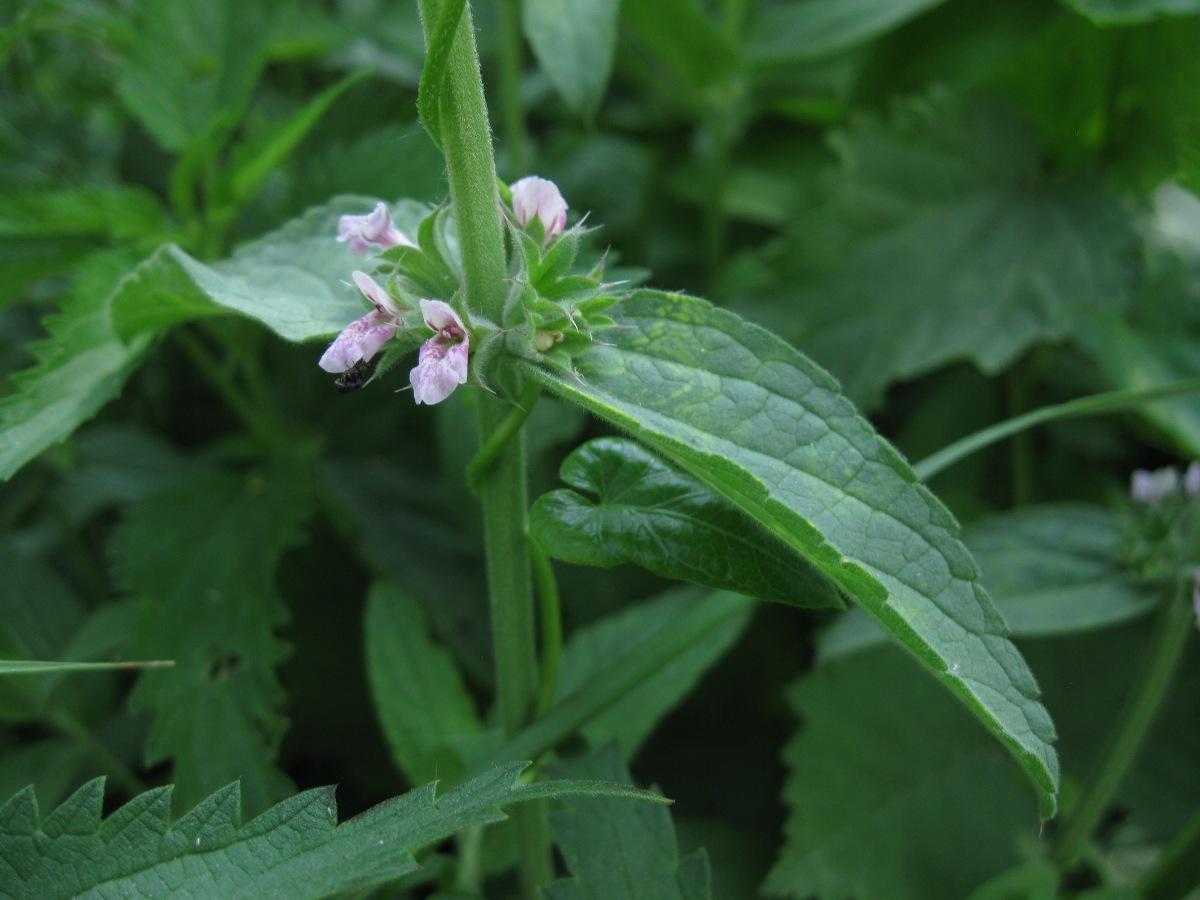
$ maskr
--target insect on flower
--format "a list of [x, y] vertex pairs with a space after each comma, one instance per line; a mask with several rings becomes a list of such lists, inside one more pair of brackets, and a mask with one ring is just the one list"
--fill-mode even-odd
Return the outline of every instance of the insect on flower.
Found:
[[334, 383], [336, 389], [341, 393], [352, 393], [364, 387], [373, 377], [373, 368], [368, 361], [360, 359], [349, 369], [338, 376]]

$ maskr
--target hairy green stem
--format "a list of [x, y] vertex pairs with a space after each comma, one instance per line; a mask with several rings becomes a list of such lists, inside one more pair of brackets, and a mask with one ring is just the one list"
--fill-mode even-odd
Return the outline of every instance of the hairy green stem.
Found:
[[1058, 839], [1053, 856], [1061, 865], [1070, 866], [1078, 859], [1092, 830], [1112, 799], [1132, 764], [1171, 684], [1173, 676], [1194, 625], [1190, 599], [1193, 588], [1193, 577], [1180, 578], [1176, 593], [1162, 607], [1140, 678], [1134, 687], [1117, 729], [1111, 736], [1098, 771], [1078, 803], [1071, 812]]
[[481, 478], [496, 462], [503, 447], [520, 429], [531, 412], [541, 392], [540, 384], [530, 379], [526, 385], [521, 396], [498, 427], [488, 436], [485, 442], [470, 461], [467, 470], [468, 481], [473, 491], [479, 492]]
[[521, 13], [520, 0], [500, 0], [499, 6], [500, 24], [500, 60], [499, 73], [500, 101], [504, 131], [504, 139], [509, 163], [513, 174], [519, 177], [528, 174], [529, 156], [529, 147], [520, 92], [522, 50]]
[[[506, 266], [495, 165], [470, 8], [468, 4], [451, 39], [440, 83], [421, 85], [425, 96], [438, 105], [433, 124], [445, 155], [463, 262], [467, 301], [471, 310], [500, 323], [507, 294]], [[482, 505], [496, 675], [497, 703], [501, 728], [510, 737], [522, 728], [532, 711], [537, 681], [530, 551], [527, 533], [527, 476], [523, 433], [519, 428], [501, 442], [492, 462], [479, 474], [478, 493]], [[540, 885], [549, 881], [553, 871], [544, 804], [530, 802], [513, 811], [521, 844], [519, 866], [524, 897], [537, 898]], [[480, 392], [477, 404], [481, 446], [492, 447], [493, 435], [510, 421], [511, 402]], [[442, 47], [429, 45], [437, 39], [438, 8], [454, 0], [421, 0], [429, 59], [442, 60]]]

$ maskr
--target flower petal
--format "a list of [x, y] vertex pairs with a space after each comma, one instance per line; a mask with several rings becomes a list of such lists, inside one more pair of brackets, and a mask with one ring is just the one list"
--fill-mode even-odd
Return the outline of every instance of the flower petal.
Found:
[[398, 245], [417, 246], [397, 229], [392, 222], [387, 206], [381, 201], [369, 215], [345, 215], [340, 217], [338, 242], [349, 241], [351, 251], [358, 253], [366, 252], [373, 244], [385, 249]]
[[404, 309], [391, 298], [387, 291], [363, 271], [353, 271], [352, 277], [357, 287], [374, 306], [379, 313], [398, 319], [403, 315]]
[[466, 330], [462, 320], [451, 306], [443, 301], [437, 300], [420, 299], [420, 308], [426, 325], [447, 339], [466, 338]]
[[541, 220], [546, 244], [563, 232], [565, 227], [568, 207], [557, 186], [551, 181], [535, 176], [529, 176], [518, 181], [511, 186], [513, 201], [513, 210], [522, 229], [536, 216]]
[[423, 344], [420, 350], [418, 365], [411, 370], [410, 377], [416, 403], [435, 404], [445, 399], [461, 384], [467, 383], [468, 353], [466, 342], [449, 345], [435, 336]]
[[387, 341], [395, 335], [397, 327], [394, 321], [377, 311], [373, 311], [349, 324], [334, 340], [319, 360], [318, 365], [324, 370], [331, 373], [341, 373], [347, 371], [360, 361], [369, 361]]

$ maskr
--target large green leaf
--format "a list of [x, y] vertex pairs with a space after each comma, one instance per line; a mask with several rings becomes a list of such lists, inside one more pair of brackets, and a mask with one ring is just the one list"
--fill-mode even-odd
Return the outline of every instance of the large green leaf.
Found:
[[634, 442], [616, 438], [600, 438], [573, 451], [562, 464], [561, 477], [576, 490], [557, 490], [541, 496], [530, 511], [530, 532], [549, 555], [571, 563], [607, 567], [631, 561], [666, 577], [802, 606], [842, 606], [842, 601], [830, 580], [763, 529], [755, 528], [740, 511], [688, 474], [678, 472]]
[[529, 364], [524, 369], [560, 398], [579, 404], [627, 431], [721, 494], [817, 566], [866, 609], [1010, 748], [1037, 787], [1043, 816], [1054, 814], [1058, 775], [1053, 725], [1038, 699], [1037, 683], [1006, 634], [1005, 623], [978, 582], [978, 568], [956, 536], [958, 527], [949, 511], [920, 483], [899, 454], [858, 415], [829, 375], [774, 335], [702, 300], [654, 291], [639, 291], [613, 310], [617, 326], [605, 333], [605, 339], [575, 359], [572, 372]]
[[232, 779], [240, 778], [247, 807], [259, 811], [291, 789], [288, 780], [273, 764], [287, 722], [283, 715], [284, 691], [274, 670], [290, 652], [277, 633], [289, 616], [274, 587], [276, 565], [284, 549], [294, 543], [310, 510], [312, 474], [303, 464], [292, 462], [245, 475], [219, 471], [197, 472], [165, 487], [134, 508], [114, 539], [113, 556], [124, 586], [144, 604], [131, 654], [136, 658], [176, 659], [175, 667], [144, 673], [130, 699], [134, 708], [155, 713], [145, 755], [150, 765], [171, 759], [180, 802], [190, 805]]
[[998, 748], [916, 668], [889, 647], [837, 663], [797, 682], [789, 691], [789, 702], [804, 724], [783, 753], [792, 771], [783, 791], [790, 810], [783, 850], [764, 887], [773, 896], [807, 898], [887, 897], [893, 900], [955, 900], [966, 896], [975, 885], [1018, 861], [1020, 845], [1037, 837], [1030, 806]]
[[945, 0], [789, 0], [767, 4], [754, 18], [750, 31], [748, 55], [753, 62], [762, 65], [777, 65], [808, 61], [846, 50], [882, 35], [931, 8], [941, 4]]
[[[963, 541], [979, 562], [988, 588], [1015, 637], [1034, 637], [1078, 632], [1115, 624], [1148, 613], [1156, 603], [1155, 596], [1128, 581], [1117, 553], [1120, 536], [1118, 516], [1103, 508], [1077, 504], [1047, 504], [989, 517], [964, 529]], [[841, 617], [821, 638], [818, 652], [824, 660], [861, 650], [887, 638], [876, 624], [856, 609]]]
[[[377, 201], [365, 198], [341, 197], [304, 215], [275, 232], [241, 248], [231, 259], [210, 266], [197, 261], [175, 245], [161, 248], [123, 282], [112, 299], [113, 318], [118, 331], [126, 338], [196, 318], [237, 313], [258, 321], [286, 340], [301, 341], [337, 332], [366, 311], [360, 293], [349, 284], [352, 271], [371, 266], [336, 240], [340, 215], [368, 213]], [[392, 211], [398, 226], [414, 237], [420, 216], [427, 210], [419, 204], [405, 202]]]
[[269, 6], [261, 0], [146, 0], [136, 8], [139, 15], [135, 38], [118, 72], [117, 87], [122, 99], [150, 134], [166, 149], [180, 151], [214, 125], [230, 129], [248, 102], [264, 60], [263, 49], [269, 35]]
[[[573, 877], [556, 881], [542, 889], [546, 900], [705, 900], [711, 897], [709, 863], [703, 849], [680, 861], [670, 814], [665, 807], [648, 804], [631, 804], [615, 798], [572, 798], [561, 802], [551, 818], [553, 837]], [[618, 783], [630, 783], [631, 777], [614, 744], [589, 756], [556, 765], [550, 770], [556, 777], [597, 779]]]
[[1008, 366], [1033, 344], [1073, 336], [1081, 323], [1101, 311], [1119, 309], [1125, 300], [1133, 238], [1127, 214], [1101, 184], [1088, 178], [1063, 179], [1044, 175], [1037, 146], [1026, 127], [998, 108], [966, 105], [949, 95], [940, 94], [899, 107], [889, 122], [867, 118], [833, 140], [841, 164], [829, 200], [788, 235], [755, 256], [760, 272], [745, 284], [728, 286], [740, 310], [790, 338], [840, 378], [847, 393], [864, 407], [877, 403], [887, 385], [965, 358], [989, 374]]
[[124, 343], [111, 324], [107, 298], [126, 269], [127, 261], [121, 254], [110, 253], [94, 256], [77, 275], [71, 298], [65, 303], [62, 312], [46, 320], [47, 338], [31, 346], [38, 364], [12, 377], [18, 392], [0, 401], [0, 479], [8, 479], [22, 466], [50, 446], [66, 438], [117, 394], [124, 382], [141, 359], [150, 342], [144, 335]]
[[1184, 16], [1200, 14], [1200, 0], [1063, 0], [1096, 23], [1105, 25], [1128, 24], [1147, 21], [1164, 16]]
[[526, 0], [521, 6], [523, 28], [540, 66], [567, 104], [578, 113], [590, 119], [603, 96], [612, 68], [617, 36], [618, 0]]
[[431, 637], [424, 612], [414, 599], [392, 584], [376, 583], [368, 597], [364, 625], [367, 670], [375, 707], [396, 763], [414, 785], [441, 777], [452, 782], [461, 776], [460, 765], [447, 751], [454, 741], [483, 730], [476, 709], [451, 655]]
[[712, 627], [698, 631], [691, 643], [657, 669], [646, 672], [644, 679], [625, 694], [586, 722], [580, 730], [592, 748], [616, 742], [625, 759], [631, 759], [659, 722], [693, 689], [702, 676], [730, 650], [750, 622], [753, 606], [748, 600], [724, 593], [710, 594], [685, 585], [575, 631], [563, 648], [555, 695], [555, 706], [586, 694], [591, 684], [605, 681], [613, 666], [630, 669], [648, 649], [665, 644], [667, 635], [679, 631], [691, 611], [708, 611]]
[[371, 888], [419, 868], [412, 854], [464, 828], [504, 820], [503, 806], [526, 800], [580, 794], [657, 800], [654, 795], [623, 785], [581, 781], [520, 784], [520, 775], [527, 763], [515, 762], [492, 770], [453, 790], [437, 796], [432, 783], [384, 803], [338, 826], [334, 787], [316, 788], [286, 799], [243, 826], [241, 822], [241, 796], [237, 783], [215, 792], [178, 820], [171, 822], [172, 787], [160, 788], [141, 794], [102, 821], [103, 779], [90, 781], [50, 814], [41, 816], [33, 789], [23, 790], [0, 807], [0, 882], [7, 897], [35, 900], [75, 897], [171, 896], [193, 898], [317, 898]]

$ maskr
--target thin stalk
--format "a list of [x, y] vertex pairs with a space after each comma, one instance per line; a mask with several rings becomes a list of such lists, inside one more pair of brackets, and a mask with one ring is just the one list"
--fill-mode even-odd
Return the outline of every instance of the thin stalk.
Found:
[[1060, 865], [1069, 866], [1078, 859], [1091, 832], [1112, 799], [1137, 755], [1149, 728], [1166, 695], [1194, 624], [1194, 616], [1189, 604], [1193, 582], [1190, 576], [1181, 579], [1175, 595], [1166, 603], [1161, 611], [1140, 678], [1136, 683], [1118, 727], [1111, 737], [1099, 769], [1065, 823], [1053, 855]]
[[529, 144], [525, 126], [524, 113], [520, 92], [520, 83], [522, 63], [521, 0], [500, 0], [499, 6], [500, 26], [500, 55], [499, 78], [501, 110], [508, 161], [514, 175], [519, 177], [528, 174], [529, 158]]
[[534, 543], [532, 556], [539, 603], [541, 631], [541, 662], [536, 711], [539, 718], [545, 715], [553, 704], [562, 644], [562, 627], [560, 599], [557, 584], [550, 561], [544, 552]]
[[1200, 377], [1146, 388], [1125, 389], [1088, 396], [1041, 408], [995, 424], [954, 442], [913, 465], [914, 470], [920, 480], [927, 481], [962, 459], [991, 445], [1040, 424], [1061, 419], [1116, 413], [1134, 409], [1150, 401], [1200, 392]]
[[[452, 38], [443, 78], [436, 84], [422, 85], [422, 90], [439, 104], [436, 128], [445, 155], [462, 256], [468, 306], [494, 322], [501, 322], [507, 293], [506, 268], [495, 163], [469, 4]], [[526, 520], [528, 504], [524, 434], [519, 428], [501, 446], [492, 463], [479, 475], [478, 494], [482, 505], [496, 675], [497, 704], [501, 726], [508, 737], [520, 730], [531, 713], [537, 682], [530, 552]], [[553, 872], [545, 804], [528, 803], [514, 810], [520, 845], [519, 866], [524, 897], [534, 900]], [[496, 431], [502, 428], [512, 409], [508, 400], [480, 393], [477, 404], [481, 446], [488, 447]], [[421, 0], [428, 52], [432, 56], [439, 4], [432, 0]]]

